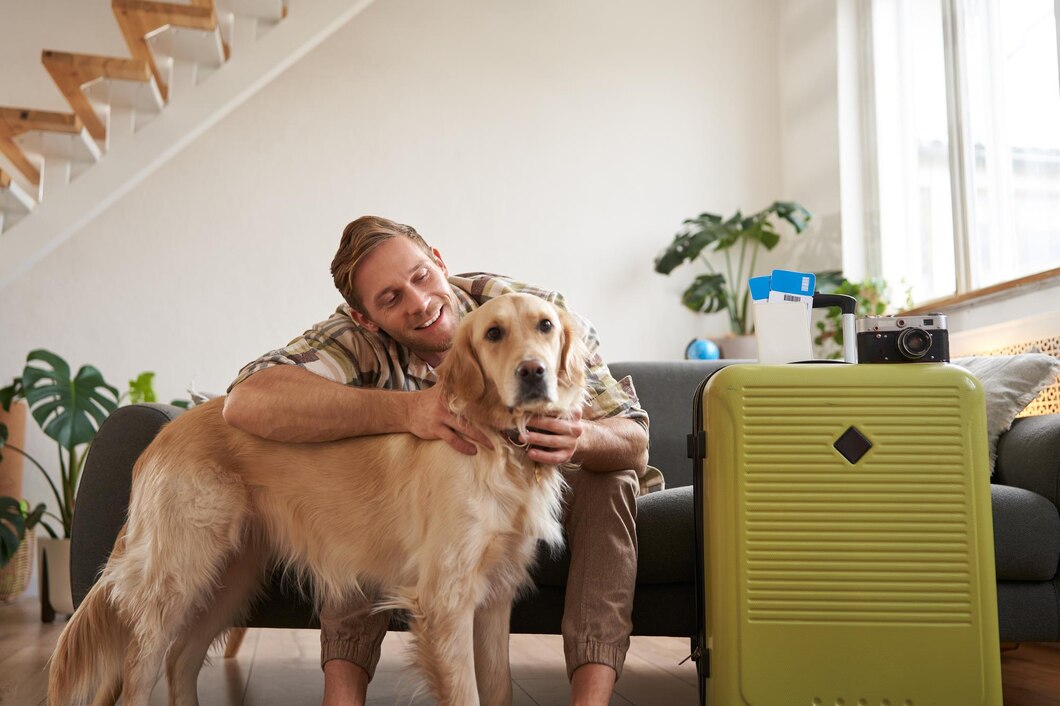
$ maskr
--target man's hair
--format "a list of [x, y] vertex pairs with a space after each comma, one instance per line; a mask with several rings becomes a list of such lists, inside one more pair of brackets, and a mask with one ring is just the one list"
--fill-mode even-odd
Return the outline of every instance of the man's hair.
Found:
[[331, 266], [334, 284], [349, 305], [363, 314], [367, 315], [365, 308], [358, 298], [354, 288], [354, 277], [358, 267], [365, 257], [383, 242], [396, 237], [405, 237], [411, 240], [435, 262], [435, 258], [431, 248], [413, 227], [376, 216], [363, 216], [348, 224], [344, 229], [340, 245]]

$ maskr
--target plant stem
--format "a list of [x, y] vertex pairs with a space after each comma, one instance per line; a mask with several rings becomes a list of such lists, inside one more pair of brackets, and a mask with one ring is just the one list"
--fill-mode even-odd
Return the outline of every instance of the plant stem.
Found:
[[43, 468], [39, 462], [34, 458], [23, 450], [7, 442], [3, 448], [10, 449], [20, 454], [38, 468], [44, 476], [49, 485], [61, 510], [62, 507], [62, 500], [58, 489], [55, 485], [47, 471]]
[[65, 500], [60, 507], [60, 513], [63, 519], [64, 536], [70, 536], [70, 528], [68, 507], [69, 493], [69, 476], [66, 462], [63, 456], [64, 447], [60, 446], [58, 449], [63, 495]]
[[727, 248], [725, 252], [728, 291], [727, 302], [727, 307], [730, 320], [731, 326], [737, 334], [742, 333], [742, 323], [739, 318], [738, 314], [736, 288], [736, 283], [733, 277], [732, 263], [729, 249]]
[[701, 254], [696, 258], [703, 263], [710, 273], [716, 274], [716, 270], [706, 257]]
[[[752, 245], [752, 253], [750, 267], [748, 271], [749, 277], [754, 275], [757, 258], [761, 248], [760, 243], [756, 240]], [[749, 300], [749, 288], [743, 299], [742, 306], [742, 313], [744, 325], [744, 333], [749, 333], [747, 325], [747, 312]]]
[[[749, 291], [749, 284], [745, 289], [743, 297], [738, 297], [741, 303], [739, 306], [740, 318], [738, 322], [741, 333], [748, 333], [747, 328], [747, 298]], [[738, 270], [741, 283], [750, 276], [744, 269], [745, 259], [748, 239], [744, 237], [741, 241], [741, 249]]]

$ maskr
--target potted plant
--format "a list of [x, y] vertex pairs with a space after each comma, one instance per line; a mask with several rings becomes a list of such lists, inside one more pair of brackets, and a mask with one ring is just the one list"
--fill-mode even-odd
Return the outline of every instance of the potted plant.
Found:
[[[697, 217], [685, 220], [681, 230], [674, 237], [673, 242], [655, 258], [655, 271], [667, 275], [684, 263], [699, 262], [708, 271], [697, 276], [682, 294], [682, 303], [692, 311], [706, 313], [725, 311], [728, 315], [732, 335], [746, 336], [752, 333], [753, 323], [749, 315], [750, 292], [746, 281], [756, 273], [757, 258], [762, 249], [771, 250], [779, 243], [781, 235], [776, 228], [776, 221], [786, 221], [798, 235], [804, 231], [813, 214], [797, 203], [778, 201], [758, 212], [745, 217], [739, 210], [727, 220], [718, 214], [702, 213]], [[721, 253], [724, 257], [724, 271], [707, 257], [707, 253]]]
[[40, 569], [42, 580], [42, 618], [47, 621], [53, 619], [55, 611], [70, 614], [73, 610], [69, 581], [69, 543], [76, 491], [88, 447], [105, 418], [117, 408], [120, 400], [118, 390], [106, 382], [100, 372], [92, 366], [82, 366], [74, 377], [66, 361], [50, 351], [38, 349], [28, 355], [22, 375], [0, 391], [0, 406], [8, 410], [14, 400], [25, 399], [31, 414], [45, 435], [57, 442], [59, 461], [59, 481], [58, 486], [44, 467], [23, 449], [5, 443], [7, 436], [6, 427], [0, 428], [0, 454], [6, 449], [22, 455], [43, 474], [53, 493], [58, 515], [50, 514], [62, 525], [62, 538], [40, 540]]
[[[857, 301], [857, 316], [880, 316], [886, 311], [889, 301], [888, 286], [882, 278], [868, 278], [861, 282], [850, 281], [838, 271], [816, 273], [817, 291], [853, 296]], [[817, 334], [814, 338], [814, 343], [817, 347], [817, 355], [825, 358], [836, 359], [842, 357], [844, 338], [841, 323], [841, 312], [837, 309], [828, 309], [816, 323]]]
[[27, 502], [3, 495], [0, 499], [0, 602], [9, 601], [21, 595], [27, 587], [31, 571], [33, 553], [35, 546], [35, 526], [39, 523], [55, 538], [55, 532], [41, 519], [46, 509], [43, 502], [31, 510]]

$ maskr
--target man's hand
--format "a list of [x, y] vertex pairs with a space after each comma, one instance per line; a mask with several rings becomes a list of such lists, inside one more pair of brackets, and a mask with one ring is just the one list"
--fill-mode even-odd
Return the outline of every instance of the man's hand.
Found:
[[529, 444], [528, 457], [535, 462], [551, 465], [559, 465], [571, 461], [578, 448], [579, 440], [585, 428], [581, 420], [580, 409], [571, 420], [563, 420], [546, 416], [533, 416], [528, 422], [528, 431], [520, 435], [520, 442]]
[[479, 430], [471, 426], [450, 412], [441, 394], [441, 388], [437, 385], [409, 395], [411, 402], [408, 406], [407, 418], [407, 431], [420, 438], [427, 440], [442, 439], [456, 450], [467, 455], [475, 455], [478, 449], [472, 441], [476, 441], [490, 449], [494, 448], [488, 437]]

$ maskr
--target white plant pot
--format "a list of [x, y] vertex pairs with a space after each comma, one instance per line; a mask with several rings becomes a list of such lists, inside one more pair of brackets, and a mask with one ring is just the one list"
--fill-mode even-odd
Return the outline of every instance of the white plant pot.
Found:
[[38, 537], [38, 572], [40, 579], [40, 594], [42, 605], [42, 622], [52, 622], [55, 613], [70, 615], [74, 612], [72, 597], [70, 573], [70, 549], [71, 541], [67, 539], [55, 539], [48, 537]]

